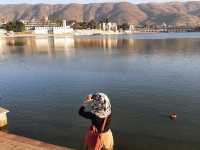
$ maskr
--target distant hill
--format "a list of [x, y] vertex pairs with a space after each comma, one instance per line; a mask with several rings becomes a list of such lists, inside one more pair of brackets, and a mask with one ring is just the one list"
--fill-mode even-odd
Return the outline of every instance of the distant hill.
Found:
[[156, 24], [160, 25], [164, 22], [170, 25], [195, 25], [200, 24], [200, 1], [196, 1], [192, 2], [187, 2], [183, 3], [179, 2], [159, 3], [152, 3], [140, 4], [136, 5], [131, 3], [126, 2], [116, 3], [102, 3], [80, 4], [66, 4], [68, 5], [60, 4], [53, 5], [47, 4], [38, 4], [34, 5], [28, 4], [4, 5], [0, 5], [0, 16], [7, 16], [9, 20], [18, 19], [34, 19], [32, 18], [40, 19], [47, 16], [50, 18], [54, 18], [81, 21], [89, 21], [92, 19], [101, 20], [107, 17], [109, 17], [111, 21], [117, 22], [119, 24], [125, 23], [138, 24], [146, 24], [144, 23], [152, 24]]

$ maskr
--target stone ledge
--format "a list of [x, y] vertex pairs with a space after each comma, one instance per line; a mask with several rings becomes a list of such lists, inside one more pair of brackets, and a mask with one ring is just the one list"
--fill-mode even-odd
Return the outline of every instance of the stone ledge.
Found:
[[0, 131], [0, 143], [1, 147], [0, 149], [5, 150], [72, 150], [72, 149], [64, 147], [58, 146], [51, 144], [46, 143], [41, 141], [35, 140], [20, 136], [8, 133], [7, 133]]

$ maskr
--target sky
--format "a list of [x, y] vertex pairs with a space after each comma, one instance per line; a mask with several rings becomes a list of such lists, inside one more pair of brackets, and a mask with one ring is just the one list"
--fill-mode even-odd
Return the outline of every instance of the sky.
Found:
[[24, 0], [0, 0], [0, 4], [12, 4], [29, 3], [34, 4], [38, 3], [59, 4], [57, 3], [61, 4], [76, 3], [83, 3], [81, 4], [88, 3], [94, 3], [111, 2], [116, 2], [127, 1], [132, 3], [136, 3], [136, 4], [140, 3], [157, 2], [163, 2], [176, 1], [180, 2], [191, 1], [200, 1], [200, 0], [28, 0], [30, 1]]

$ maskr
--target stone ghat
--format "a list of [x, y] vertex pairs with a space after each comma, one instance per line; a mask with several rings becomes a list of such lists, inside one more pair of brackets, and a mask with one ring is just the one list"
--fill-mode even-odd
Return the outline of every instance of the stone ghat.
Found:
[[27, 138], [12, 134], [8, 133], [7, 133], [0, 131], [0, 150], [72, 150], [72, 149], [64, 147], [58, 146], [35, 140]]

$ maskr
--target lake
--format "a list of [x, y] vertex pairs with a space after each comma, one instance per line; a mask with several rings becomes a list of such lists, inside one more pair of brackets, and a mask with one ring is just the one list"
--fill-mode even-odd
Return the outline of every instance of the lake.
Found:
[[[78, 110], [85, 95], [98, 91], [105, 92], [111, 100], [113, 117], [111, 125], [115, 141], [115, 145], [114, 149], [123, 150], [200, 150], [200, 126], [200, 33], [161, 33], [159, 34], [145, 34], [102, 36], [52, 37], [0, 38], [0, 105], [10, 110], [8, 117], [9, 124], [5, 130], [12, 133], [48, 142], [54, 144], [65, 146], [77, 149], [83, 149], [83, 138], [86, 130], [90, 122], [82, 118], [78, 114]], [[168, 114], [173, 111], [177, 112], [177, 120], [170, 120]]]

